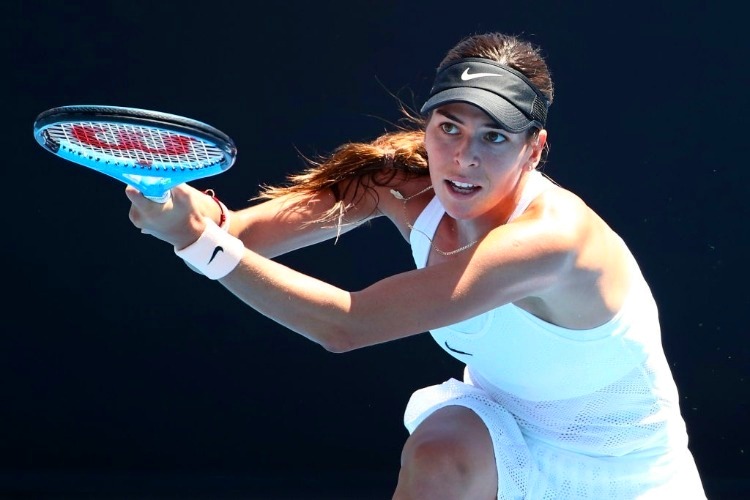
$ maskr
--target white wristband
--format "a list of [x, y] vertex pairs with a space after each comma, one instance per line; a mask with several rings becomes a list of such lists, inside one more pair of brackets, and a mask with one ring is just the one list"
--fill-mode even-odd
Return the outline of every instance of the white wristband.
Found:
[[244, 252], [244, 243], [226, 232], [210, 219], [205, 217], [206, 228], [198, 240], [181, 250], [175, 249], [175, 254], [196, 270], [210, 279], [215, 280], [222, 278], [228, 274], [239, 264]]

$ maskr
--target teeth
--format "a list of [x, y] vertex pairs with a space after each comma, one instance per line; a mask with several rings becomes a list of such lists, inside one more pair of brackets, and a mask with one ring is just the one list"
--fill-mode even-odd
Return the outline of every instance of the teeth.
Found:
[[473, 184], [465, 183], [454, 181], [448, 181], [450, 182], [454, 185], [459, 188], [467, 189], [475, 187]]

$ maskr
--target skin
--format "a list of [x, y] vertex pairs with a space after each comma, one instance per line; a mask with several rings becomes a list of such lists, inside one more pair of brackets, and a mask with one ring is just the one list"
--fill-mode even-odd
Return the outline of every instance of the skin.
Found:
[[[543, 129], [531, 141], [526, 134], [510, 134], [499, 128], [481, 109], [465, 103], [452, 103], [436, 109], [427, 123], [425, 143], [430, 163], [430, 178], [418, 178], [398, 187], [404, 197], [415, 195], [431, 183], [446, 211], [433, 239], [436, 246], [447, 251], [480, 240], [470, 249], [448, 257], [432, 250], [425, 268], [397, 274], [357, 291], [347, 291], [279, 264], [269, 258], [335, 237], [336, 229], [304, 224], [334, 205], [333, 193], [323, 193], [311, 199], [278, 199], [230, 213], [231, 233], [244, 241], [246, 249], [242, 262], [219, 282], [252, 308], [333, 352], [342, 352], [410, 336], [464, 320], [511, 302], [548, 322], [571, 329], [593, 329], [611, 319], [621, 307], [628, 288], [628, 256], [619, 239], [603, 221], [575, 195], [555, 185], [536, 198], [521, 216], [506, 224], [521, 195], [529, 172], [537, 167], [548, 134]], [[447, 407], [434, 413], [409, 437], [404, 448], [396, 499], [493, 498], [497, 488], [497, 478], [488, 430], [474, 413], [462, 407]], [[174, 188], [167, 204], [153, 203], [129, 186], [125, 191], [131, 202], [130, 219], [136, 227], [181, 249], [198, 239], [205, 227], [204, 216], [218, 221], [218, 205], [209, 197], [186, 184]], [[379, 196], [367, 199], [347, 214], [351, 221], [387, 216], [408, 240], [409, 227], [433, 196], [427, 193], [416, 196], [406, 204], [392, 196], [387, 187], [376, 187]]]

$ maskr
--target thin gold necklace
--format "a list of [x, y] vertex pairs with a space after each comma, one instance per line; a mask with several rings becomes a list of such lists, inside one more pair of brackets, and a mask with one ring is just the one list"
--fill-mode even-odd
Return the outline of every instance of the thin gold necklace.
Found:
[[466, 250], [477, 244], [479, 240], [474, 240], [474, 241], [454, 250], [446, 252], [437, 247], [430, 236], [412, 225], [409, 221], [406, 210], [406, 203], [410, 200], [432, 189], [433, 185], [429, 185], [428, 187], [409, 197], [405, 197], [398, 191], [392, 188], [390, 191], [395, 198], [403, 201], [402, 207], [403, 205], [404, 216], [407, 226], [411, 230], [415, 230], [424, 235], [429, 241], [433, 249], [438, 253], [444, 256], [451, 256]]

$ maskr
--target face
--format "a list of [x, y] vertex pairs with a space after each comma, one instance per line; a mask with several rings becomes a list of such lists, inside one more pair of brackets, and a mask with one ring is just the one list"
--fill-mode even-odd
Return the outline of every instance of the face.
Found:
[[546, 131], [541, 131], [536, 142], [530, 141], [527, 133], [510, 133], [503, 130], [480, 108], [466, 103], [451, 103], [435, 109], [426, 125], [425, 144], [428, 156], [430, 175], [435, 192], [449, 215], [458, 220], [479, 219], [494, 227], [505, 222], [515, 207], [524, 175], [538, 163], [546, 135]]

